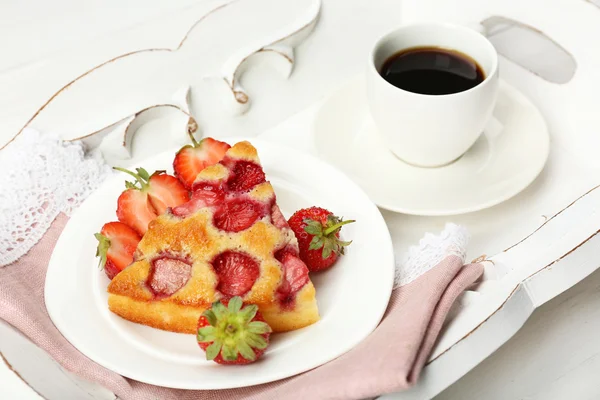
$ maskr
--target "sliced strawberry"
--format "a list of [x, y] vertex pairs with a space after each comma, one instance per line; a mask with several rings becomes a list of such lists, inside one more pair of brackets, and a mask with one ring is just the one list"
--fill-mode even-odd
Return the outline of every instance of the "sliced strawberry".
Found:
[[216, 227], [223, 230], [233, 232], [238, 232], [248, 228], [253, 225], [255, 221], [261, 217], [261, 205], [251, 201], [242, 199], [235, 199], [225, 203], [214, 213], [213, 222]]
[[108, 278], [111, 280], [123, 270], [118, 268], [115, 264], [108, 261], [106, 262], [104, 270]]
[[139, 242], [141, 239], [137, 232], [123, 223], [119, 222], [110, 222], [103, 225], [100, 233], [96, 233], [95, 236], [99, 243], [98, 244], [96, 256], [100, 258], [100, 267], [104, 269], [109, 279], [113, 278], [133, 261], [133, 255]]
[[234, 165], [232, 169], [233, 174], [227, 183], [230, 190], [239, 191], [248, 191], [257, 185], [266, 181], [266, 178], [263, 170], [261, 166], [253, 162], [245, 161], [237, 161]]
[[172, 213], [177, 216], [184, 217], [191, 215], [196, 211], [202, 208], [218, 204], [224, 201], [225, 194], [221, 185], [219, 184], [207, 183], [194, 184], [194, 190], [192, 193], [191, 199], [187, 202], [177, 207], [173, 208]]
[[194, 182], [198, 174], [205, 168], [220, 162], [231, 145], [208, 137], [203, 139], [198, 143], [190, 132], [189, 135], [192, 141], [192, 145], [187, 145], [181, 148], [174, 158], [173, 165], [175, 175], [187, 189], [191, 189]]
[[295, 294], [305, 285], [308, 283], [309, 279], [308, 275], [309, 271], [305, 263], [296, 256], [288, 252], [283, 252], [280, 262], [282, 263], [284, 275], [281, 283], [277, 291], [277, 296], [280, 302], [284, 305], [292, 305], [295, 298]]
[[239, 252], [227, 251], [218, 255], [211, 263], [219, 279], [217, 290], [226, 296], [242, 296], [251, 289], [258, 277], [260, 272], [258, 262], [249, 256]]
[[175, 207], [188, 201], [190, 195], [175, 177], [165, 174], [164, 171], [157, 171], [150, 175], [144, 168], [137, 168], [136, 173], [119, 167], [114, 167], [114, 169], [124, 172], [132, 176], [136, 179], [134, 182], [126, 182], [126, 190], [119, 196], [117, 208], [117, 216], [120, 221], [128, 225], [142, 235], [146, 232], [149, 223], [169, 207]]
[[175, 207], [187, 202], [189, 199], [189, 194], [185, 187], [180, 183], [178, 179], [173, 176], [161, 173], [154, 173], [149, 180], [149, 194], [151, 203], [158, 215], [164, 213], [168, 207]]
[[119, 196], [117, 203], [117, 214], [118, 220], [132, 228], [142, 236], [147, 230], [148, 224], [157, 217], [156, 213], [150, 202], [148, 194], [136, 189], [128, 189]]

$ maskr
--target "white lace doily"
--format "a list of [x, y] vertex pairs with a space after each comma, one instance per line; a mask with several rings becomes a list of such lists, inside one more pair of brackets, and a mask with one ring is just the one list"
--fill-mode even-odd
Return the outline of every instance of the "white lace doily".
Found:
[[466, 250], [469, 239], [468, 231], [464, 227], [449, 223], [439, 235], [435, 235], [428, 233], [420, 240], [418, 245], [410, 247], [406, 253], [400, 259], [396, 266], [395, 287], [403, 286], [411, 282], [438, 264], [449, 255], [455, 255], [460, 257], [464, 262], [466, 255]]
[[63, 212], [68, 215], [111, 173], [111, 169], [97, 153], [95, 156], [85, 155], [82, 143], [64, 143], [55, 135], [48, 133], [42, 134], [32, 129], [26, 129], [16, 139], [0, 152], [0, 227], [0, 266], [10, 264], [28, 252], [41, 238], [59, 213]]

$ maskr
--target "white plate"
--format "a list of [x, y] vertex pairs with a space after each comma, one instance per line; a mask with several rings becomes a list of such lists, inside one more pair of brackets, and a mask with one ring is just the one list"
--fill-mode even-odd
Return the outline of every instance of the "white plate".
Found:
[[[281, 208], [287, 216], [299, 208], [315, 205], [325, 207], [346, 218], [357, 219], [356, 223], [344, 227], [343, 237], [354, 240], [346, 254], [331, 270], [310, 276], [316, 287], [321, 320], [309, 327], [293, 332], [275, 335], [264, 357], [256, 363], [241, 367], [221, 366], [205, 360], [205, 356], [196, 343], [195, 336], [161, 331], [126, 321], [108, 311], [106, 289], [109, 279], [98, 269], [95, 254], [96, 241], [93, 235], [104, 223], [115, 219], [116, 198], [124, 188], [125, 174], [110, 179], [88, 198], [71, 219], [58, 240], [48, 267], [45, 290], [45, 302], [52, 321], [69, 342], [90, 359], [107, 368], [132, 379], [166, 387], [190, 389], [217, 389], [249, 386], [285, 378], [316, 367], [337, 357], [352, 348], [372, 332], [379, 322], [386, 308], [393, 284], [394, 260], [391, 238], [380, 212], [363, 191], [340, 172], [313, 157], [273, 143], [250, 139], [257, 149], [268, 178], [273, 184]], [[140, 164], [149, 170], [164, 169], [171, 165], [175, 150], [158, 155]], [[227, 139], [232, 143], [241, 139]]]
[[364, 189], [375, 203], [388, 210], [417, 215], [452, 215], [476, 211], [496, 205], [514, 196], [527, 187], [543, 169], [549, 154], [549, 136], [546, 124], [538, 109], [523, 95], [513, 87], [501, 80], [498, 101], [493, 114], [503, 126], [503, 131], [492, 139], [483, 135], [465, 155], [450, 165], [438, 168], [419, 168], [405, 163], [394, 156], [383, 143], [369, 114], [365, 93], [364, 81], [362, 77], [353, 80], [325, 101], [315, 120], [315, 137], [318, 154], [323, 159], [339, 167]]

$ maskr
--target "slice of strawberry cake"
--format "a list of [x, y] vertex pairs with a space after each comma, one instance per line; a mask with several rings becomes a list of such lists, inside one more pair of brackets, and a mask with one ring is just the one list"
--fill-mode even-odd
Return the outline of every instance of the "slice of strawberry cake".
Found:
[[289, 331], [310, 325], [319, 319], [314, 287], [308, 276], [308, 269], [298, 256], [298, 242], [278, 207], [272, 186], [266, 179], [255, 149], [249, 142], [241, 142], [228, 149], [220, 163], [204, 168], [193, 182], [191, 200], [157, 217], [149, 226], [136, 250], [133, 263], [114, 278], [108, 287], [110, 310], [128, 320], [161, 329], [185, 333], [196, 333], [199, 316], [215, 301], [240, 296], [244, 302], [257, 305], [265, 320], [275, 332]]

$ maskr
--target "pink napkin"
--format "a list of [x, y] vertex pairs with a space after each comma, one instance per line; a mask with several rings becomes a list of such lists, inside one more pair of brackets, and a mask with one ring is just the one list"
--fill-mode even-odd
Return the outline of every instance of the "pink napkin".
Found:
[[483, 271], [481, 264], [463, 265], [462, 258], [451, 254], [436, 266], [412, 282], [393, 291], [385, 316], [376, 330], [358, 346], [340, 357], [320, 367], [297, 376], [280, 381], [252, 387], [217, 391], [191, 391], [163, 388], [130, 380], [98, 365], [77, 351], [59, 332], [52, 323], [45, 308], [43, 292], [47, 265], [54, 246], [68, 219], [65, 215], [60, 214], [40, 241], [24, 256], [15, 263], [0, 269], [0, 317], [20, 331], [48, 353], [65, 368], [85, 379], [96, 382], [110, 389], [121, 399], [174, 399], [350, 399], [365, 398], [408, 388], [416, 382], [441, 329], [450, 308], [457, 297], [480, 277]]

